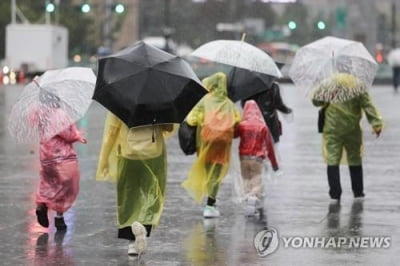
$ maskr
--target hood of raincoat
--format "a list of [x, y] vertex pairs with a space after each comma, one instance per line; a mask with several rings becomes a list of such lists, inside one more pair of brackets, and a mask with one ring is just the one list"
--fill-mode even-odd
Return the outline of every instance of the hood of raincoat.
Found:
[[351, 99], [359, 95], [361, 95], [367, 92], [367, 88], [363, 82], [355, 76], [351, 74], [347, 73], [334, 73], [328, 78], [322, 81], [319, 86], [315, 91], [313, 97], [315, 99], [327, 102], [343, 102]]
[[254, 121], [265, 123], [264, 120], [263, 116], [257, 104], [254, 100], [247, 100], [245, 104], [243, 114], [243, 120]]
[[227, 78], [225, 74], [221, 72], [218, 72], [202, 80], [202, 82], [206, 89], [211, 93], [215, 95], [220, 96], [227, 97]]

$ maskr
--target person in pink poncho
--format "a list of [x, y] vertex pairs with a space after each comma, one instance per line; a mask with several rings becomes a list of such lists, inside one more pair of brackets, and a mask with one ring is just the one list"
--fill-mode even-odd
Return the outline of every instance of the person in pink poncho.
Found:
[[[32, 123], [38, 123], [40, 142], [40, 180], [36, 195], [36, 212], [38, 223], [42, 226], [47, 228], [49, 226], [48, 209], [55, 211], [56, 215], [54, 220], [54, 224], [58, 231], [66, 230], [67, 226], [62, 215], [71, 207], [77, 196], [79, 189], [80, 174], [77, 156], [73, 146], [74, 142], [78, 141], [86, 144], [86, 140], [71, 120], [66, 112], [61, 109], [58, 97], [49, 93], [43, 91], [40, 95], [40, 107], [32, 111]], [[54, 136], [48, 138], [46, 133], [61, 125], [65, 125], [65, 128]]]
[[270, 160], [273, 170], [278, 172], [279, 168], [275, 153], [273, 143], [273, 139], [257, 104], [254, 100], [246, 100], [244, 107], [243, 116], [242, 120], [237, 127], [235, 132], [235, 136], [240, 138], [239, 150], [241, 173], [243, 181], [244, 199], [246, 203], [246, 216], [252, 216], [262, 207], [260, 203], [263, 192], [263, 184], [262, 180], [263, 170], [263, 161], [267, 158]]

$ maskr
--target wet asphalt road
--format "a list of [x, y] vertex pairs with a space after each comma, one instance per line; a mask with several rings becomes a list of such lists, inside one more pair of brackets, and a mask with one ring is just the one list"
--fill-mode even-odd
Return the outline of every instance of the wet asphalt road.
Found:
[[[282, 84], [282, 93], [288, 105], [294, 108], [295, 114], [292, 124], [282, 119], [284, 135], [279, 148], [281, 165], [284, 175], [280, 176], [266, 175], [265, 214], [263, 218], [245, 218], [240, 207], [233, 202], [233, 179], [239, 177], [239, 167], [237, 155], [237, 140], [234, 144], [232, 163], [229, 175], [222, 185], [218, 198], [218, 205], [223, 217], [213, 220], [203, 220], [202, 215], [202, 206], [197, 206], [180, 186], [186, 175], [194, 157], [184, 155], [179, 149], [176, 136], [168, 141], [169, 166], [166, 205], [159, 227], [155, 229], [149, 241], [149, 250], [140, 260], [127, 258], [127, 241], [116, 239], [115, 184], [96, 182], [94, 177], [103, 129], [105, 109], [94, 101], [87, 115], [78, 125], [87, 132], [88, 145], [77, 144], [81, 169], [81, 190], [74, 207], [65, 214], [69, 230], [64, 234], [56, 233], [53, 227], [45, 229], [36, 223], [34, 198], [38, 177], [39, 162], [36, 145], [17, 145], [7, 132], [7, 113], [21, 91], [21, 86], [0, 86], [0, 265], [397, 265], [400, 255], [400, 178], [400, 95], [394, 94], [390, 86], [374, 86], [371, 93], [385, 120], [386, 128], [380, 139], [375, 139], [365, 120], [363, 122], [365, 145], [364, 170], [366, 199], [362, 202], [353, 202], [348, 171], [346, 167], [341, 167], [343, 194], [340, 206], [330, 205], [324, 163], [321, 156], [321, 137], [316, 130], [317, 111], [306, 98], [302, 92], [287, 84]], [[342, 237], [346, 239], [371, 236], [388, 237], [390, 241], [390, 248], [353, 247], [305, 248], [293, 246], [285, 247], [283, 237]], [[279, 232], [280, 246], [274, 253], [265, 257], [259, 257], [253, 244], [254, 236], [264, 228], [274, 228]]]

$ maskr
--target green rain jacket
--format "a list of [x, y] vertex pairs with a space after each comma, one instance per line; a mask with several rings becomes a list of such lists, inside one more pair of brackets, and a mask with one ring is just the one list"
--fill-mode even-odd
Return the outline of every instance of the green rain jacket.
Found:
[[328, 103], [313, 99], [312, 101], [315, 106], [321, 106], [326, 107], [325, 116], [325, 121], [323, 131], [323, 153], [328, 165], [340, 165], [343, 149], [346, 151], [348, 165], [361, 165], [362, 141], [362, 132], [360, 124], [363, 110], [369, 123], [372, 127], [374, 131], [381, 130], [383, 126], [383, 121], [379, 113], [373, 103], [369, 94], [368, 93], [364, 93], [344, 102]]

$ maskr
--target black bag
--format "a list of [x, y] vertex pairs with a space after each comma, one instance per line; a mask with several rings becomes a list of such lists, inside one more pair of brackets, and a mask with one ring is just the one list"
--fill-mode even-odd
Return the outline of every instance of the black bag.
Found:
[[179, 142], [181, 150], [183, 151], [185, 155], [191, 155], [195, 153], [196, 151], [196, 133], [197, 127], [195, 126], [191, 126], [185, 121], [183, 121], [180, 126], [178, 133]]
[[325, 106], [321, 108], [318, 113], [318, 133], [323, 133], [323, 130], [325, 122], [325, 112], [328, 106]]

